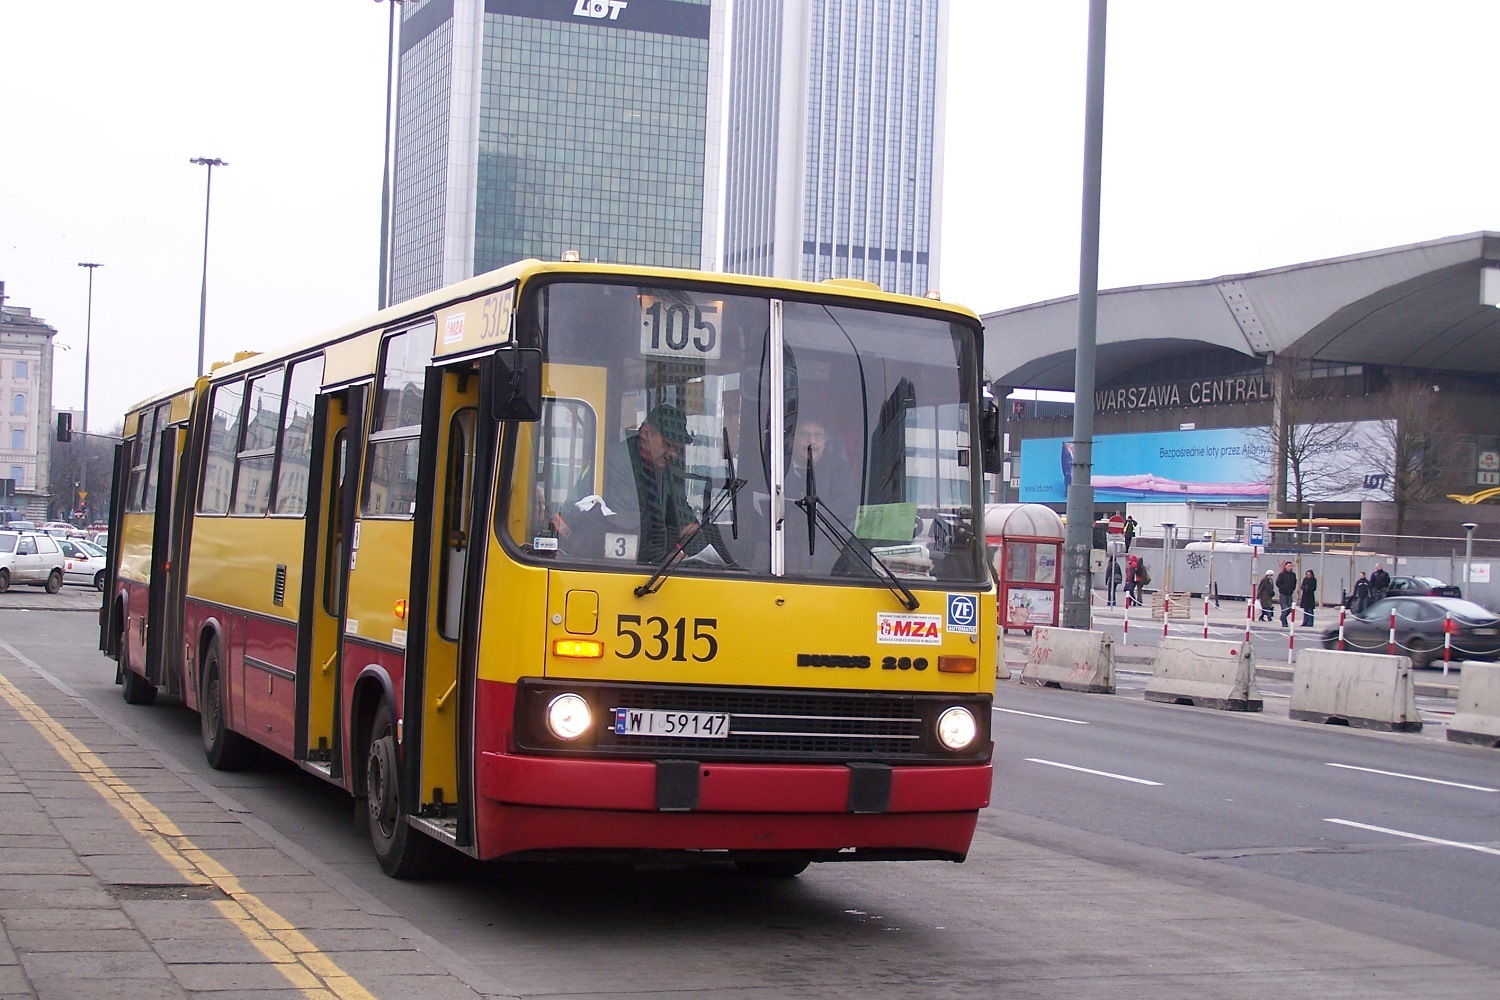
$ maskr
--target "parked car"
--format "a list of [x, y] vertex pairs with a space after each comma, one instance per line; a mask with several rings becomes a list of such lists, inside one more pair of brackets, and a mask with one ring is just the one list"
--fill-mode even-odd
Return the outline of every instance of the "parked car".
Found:
[[[1410, 656], [1414, 667], [1424, 667], [1443, 657], [1445, 633], [1451, 635], [1451, 659], [1500, 660], [1500, 617], [1473, 602], [1451, 597], [1415, 596], [1395, 596], [1375, 601], [1363, 613], [1347, 615], [1344, 626], [1344, 646], [1345, 650], [1385, 653], [1390, 645], [1391, 615], [1395, 611], [1396, 653]], [[1338, 627], [1323, 630], [1322, 643], [1325, 648], [1337, 649]]]
[[1462, 592], [1458, 586], [1446, 584], [1437, 578], [1418, 576], [1400, 576], [1392, 578], [1387, 591], [1387, 595], [1418, 595], [1462, 598]]
[[57, 593], [63, 585], [65, 559], [55, 539], [45, 533], [13, 531], [0, 531], [0, 593], [6, 592], [12, 583], [23, 583], [44, 586], [49, 593]]
[[57, 542], [65, 557], [64, 583], [90, 586], [102, 592], [105, 587], [105, 573], [106, 557], [103, 550], [81, 539], [58, 539]]

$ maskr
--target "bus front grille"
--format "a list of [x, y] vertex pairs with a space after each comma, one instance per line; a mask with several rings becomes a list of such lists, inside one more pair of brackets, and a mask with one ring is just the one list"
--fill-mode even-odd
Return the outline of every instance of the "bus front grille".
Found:
[[[651, 758], [683, 755], [699, 760], [814, 761], [874, 760], [895, 763], [950, 763], [988, 757], [989, 697], [879, 692], [522, 681], [517, 703], [516, 731], [520, 749], [539, 752]], [[617, 709], [678, 713], [726, 714], [731, 718], [727, 738], [703, 738], [617, 733], [611, 724]], [[585, 746], [561, 743], [549, 735], [543, 722], [548, 701], [565, 690], [585, 697], [597, 721], [594, 738]], [[956, 755], [939, 747], [933, 735], [937, 714], [954, 704], [969, 704], [985, 731], [975, 753]]]

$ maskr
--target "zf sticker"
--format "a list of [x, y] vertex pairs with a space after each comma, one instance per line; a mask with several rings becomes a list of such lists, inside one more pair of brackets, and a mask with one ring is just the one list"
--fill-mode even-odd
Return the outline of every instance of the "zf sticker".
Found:
[[947, 601], [946, 629], [951, 633], [977, 635], [978, 604], [976, 596], [967, 594], [948, 594]]
[[895, 613], [877, 613], [877, 642], [883, 644], [910, 644], [939, 645], [942, 641], [942, 618], [936, 615], [919, 615]]

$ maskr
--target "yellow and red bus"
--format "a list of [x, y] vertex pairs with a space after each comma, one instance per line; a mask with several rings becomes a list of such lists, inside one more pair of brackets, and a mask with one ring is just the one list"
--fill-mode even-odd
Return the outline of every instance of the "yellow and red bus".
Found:
[[[748, 872], [789, 875], [821, 860], [963, 859], [990, 793], [996, 600], [982, 549], [982, 473], [996, 463], [998, 419], [982, 391], [982, 328], [973, 312], [940, 301], [889, 295], [863, 282], [804, 283], [724, 274], [531, 260], [470, 279], [297, 344], [237, 359], [130, 409], [118, 455], [101, 646], [117, 660], [126, 700], [150, 704], [159, 692], [199, 713], [206, 757], [217, 768], [239, 768], [269, 749], [362, 799], [377, 860], [394, 877], [420, 874], [442, 844], [478, 858], [642, 857], [735, 863]], [[665, 544], [656, 544], [649, 512], [666, 495], [679, 515]], [[650, 484], [641, 472], [650, 441], [670, 443]]]

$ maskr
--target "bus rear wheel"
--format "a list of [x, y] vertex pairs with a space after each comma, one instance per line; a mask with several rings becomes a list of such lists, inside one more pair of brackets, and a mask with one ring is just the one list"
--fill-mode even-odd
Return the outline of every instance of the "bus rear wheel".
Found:
[[245, 767], [250, 761], [251, 745], [243, 736], [228, 729], [225, 711], [225, 691], [223, 683], [222, 655], [216, 639], [210, 646], [203, 664], [203, 677], [199, 708], [202, 738], [206, 757], [210, 765], [217, 770], [233, 771]]
[[431, 871], [439, 844], [409, 825], [399, 790], [399, 749], [396, 742], [393, 712], [388, 702], [382, 702], [373, 719], [366, 755], [365, 786], [369, 833], [374, 854], [383, 871], [393, 878], [404, 879], [421, 877]]
[[122, 634], [120, 638], [119, 668], [122, 680], [124, 701], [132, 705], [149, 705], [153, 703], [158, 693], [157, 687], [131, 669], [129, 661], [127, 638]]

